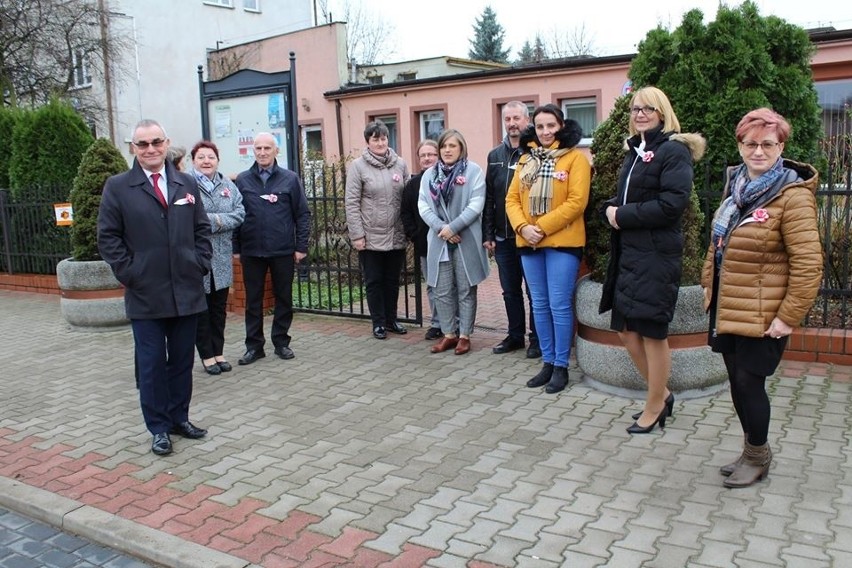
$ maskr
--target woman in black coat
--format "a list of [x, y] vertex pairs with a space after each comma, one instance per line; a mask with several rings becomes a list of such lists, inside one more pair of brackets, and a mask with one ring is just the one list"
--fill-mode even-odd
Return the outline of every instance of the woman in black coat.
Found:
[[630, 114], [630, 138], [615, 197], [604, 204], [604, 213], [612, 229], [612, 248], [600, 306], [601, 313], [612, 308], [611, 328], [616, 331], [639, 372], [649, 385], [644, 410], [633, 418], [637, 421], [626, 430], [631, 433], [650, 433], [658, 422], [664, 428], [666, 417], [672, 414], [674, 398], [667, 385], [671, 369], [671, 354], [668, 342], [668, 325], [673, 317], [681, 277], [683, 248], [682, 217], [689, 204], [693, 181], [693, 162], [703, 155], [706, 141], [698, 134], [680, 134], [680, 125], [666, 95], [656, 87], [646, 87], [634, 93]]

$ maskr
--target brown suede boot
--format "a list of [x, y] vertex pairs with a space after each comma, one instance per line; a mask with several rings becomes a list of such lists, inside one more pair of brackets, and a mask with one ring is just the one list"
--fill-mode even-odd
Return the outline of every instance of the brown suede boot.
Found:
[[768, 443], [758, 446], [752, 446], [746, 442], [742, 462], [723, 482], [723, 486], [731, 488], [747, 487], [762, 479], [767, 475], [771, 461], [772, 455]]
[[[743, 461], [745, 453], [745, 450], [743, 450], [738, 458], [734, 462], [721, 466], [719, 470], [723, 476], [727, 476], [731, 475], [734, 471]], [[744, 434], [744, 448], [747, 443], [747, 434]]]

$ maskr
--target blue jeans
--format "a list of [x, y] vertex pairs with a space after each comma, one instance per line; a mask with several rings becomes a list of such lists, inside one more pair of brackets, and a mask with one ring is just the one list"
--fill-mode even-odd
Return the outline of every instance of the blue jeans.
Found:
[[[531, 299], [529, 285], [524, 286], [524, 271], [514, 238], [514, 237], [495, 242], [494, 256], [498, 269], [499, 276], [507, 318], [508, 328], [508, 335], [513, 339], [522, 341], [525, 335], [526, 327], [526, 314], [523, 288], [526, 288], [527, 297]], [[536, 328], [532, 309], [530, 309], [529, 318], [530, 342], [536, 340]]]
[[525, 275], [532, 297], [533, 311], [543, 362], [567, 368], [573, 339], [574, 323], [574, 292], [580, 263], [580, 259], [572, 254], [550, 248], [543, 248], [521, 256]]

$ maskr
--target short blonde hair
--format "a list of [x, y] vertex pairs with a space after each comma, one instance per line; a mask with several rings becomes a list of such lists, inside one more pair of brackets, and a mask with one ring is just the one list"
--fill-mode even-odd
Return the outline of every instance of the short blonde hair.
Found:
[[[635, 92], [631, 100], [631, 106], [636, 104], [637, 99], [641, 99], [644, 103], [655, 108], [660, 115], [663, 126], [663, 132], [667, 133], [671, 132], [680, 133], [680, 125], [676, 115], [668, 98], [663, 91], [656, 87], [648, 86], [640, 89]], [[631, 119], [629, 127], [630, 136], [638, 134]]]

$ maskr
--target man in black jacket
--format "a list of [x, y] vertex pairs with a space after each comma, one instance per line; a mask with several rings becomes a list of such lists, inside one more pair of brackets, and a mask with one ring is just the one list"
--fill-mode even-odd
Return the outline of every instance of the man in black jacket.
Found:
[[267, 272], [271, 273], [271, 277], [275, 302], [271, 336], [275, 354], [286, 360], [295, 356], [289, 345], [291, 338], [288, 332], [293, 319], [292, 298], [292, 283], [296, 264], [307, 256], [310, 225], [310, 212], [302, 182], [295, 173], [277, 165], [278, 146], [275, 137], [269, 133], [258, 133], [253, 144], [255, 162], [251, 168], [239, 174], [235, 182], [242, 195], [246, 214], [243, 224], [234, 231], [234, 253], [240, 255], [246, 296], [245, 320], [246, 324], [245, 354], [237, 361], [241, 365], [248, 365], [264, 357], [263, 305], [264, 287]]
[[171, 434], [194, 439], [205, 437], [208, 431], [191, 424], [188, 415], [192, 391], [192, 374], [198, 313], [207, 309], [202, 277], [211, 269], [211, 227], [194, 178], [181, 172], [165, 159], [170, 140], [158, 122], [147, 119], [137, 123], [132, 136], [135, 158], [130, 171], [110, 177], [105, 184], [98, 217], [98, 246], [100, 255], [110, 266], [116, 278], [125, 287], [125, 308], [133, 331], [141, 409], [146, 426], [153, 436], [152, 453], [164, 455], [172, 452]]
[[[520, 136], [529, 124], [528, 110], [526, 104], [520, 101], [510, 101], [503, 106], [502, 119], [507, 135], [501, 143], [489, 152], [486, 174], [486, 199], [483, 214], [483, 226], [484, 246], [493, 253], [497, 264], [508, 322], [508, 336], [491, 350], [497, 355], [525, 348], [526, 315], [522, 288], [526, 288], [526, 294], [529, 302], [529, 290], [524, 286], [522, 264], [517, 252], [514, 232], [508, 221], [505, 210], [506, 195], [515, 172], [515, 168], [522, 151], [519, 147]], [[541, 353], [536, 336], [530, 300], [529, 320], [530, 342], [527, 352], [527, 358], [539, 358]]]

